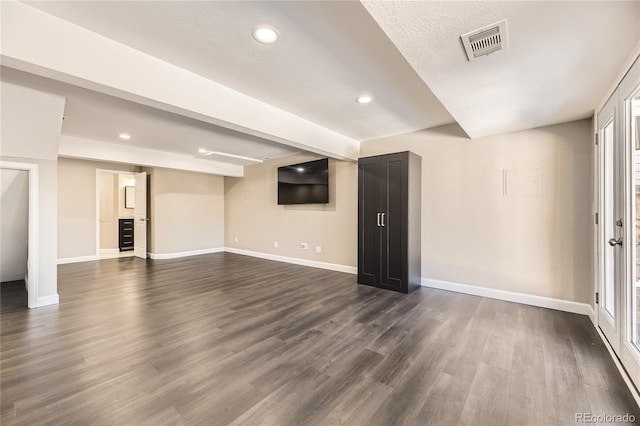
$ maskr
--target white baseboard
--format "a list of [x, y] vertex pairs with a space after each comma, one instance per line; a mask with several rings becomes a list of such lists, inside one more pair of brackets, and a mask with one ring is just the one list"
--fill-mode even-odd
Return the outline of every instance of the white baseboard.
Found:
[[636, 403], [640, 407], [640, 395], [635, 387], [626, 370], [625, 370], [610, 344], [598, 326], [594, 324], [597, 332], [602, 340], [610, 355], [612, 359], [634, 399]]
[[479, 296], [518, 303], [557, 310], [586, 315], [591, 315], [593, 310], [589, 304], [581, 303], [560, 299], [551, 298], [501, 290], [451, 282], [422, 278], [422, 286]]
[[41, 307], [59, 304], [59, 297], [58, 293], [53, 295], [45, 296], [37, 298], [36, 306], [34, 307]]
[[271, 254], [267, 253], [257, 252], [234, 248], [226, 247], [225, 250], [227, 252], [259, 258], [276, 261], [317, 268], [353, 274], [357, 274], [357, 267], [335, 264], [303, 259], [289, 257]]
[[57, 260], [57, 264], [64, 264], [75, 263], [91, 261], [99, 260], [98, 256], [94, 255], [89, 255], [91, 256], [72, 257], [68, 258], [60, 258]]
[[222, 247], [216, 247], [218, 248], [213, 248], [196, 250], [183, 252], [166, 253], [162, 254], [152, 253], [148, 253], [149, 257], [156, 260], [171, 259], [200, 255], [207, 254], [224, 252], [226, 248]]
[[594, 327], [598, 328], [597, 323], [597, 319], [596, 312], [592, 306], [591, 305], [587, 305], [589, 306], [589, 312], [588, 314], [592, 323], [594, 326]]

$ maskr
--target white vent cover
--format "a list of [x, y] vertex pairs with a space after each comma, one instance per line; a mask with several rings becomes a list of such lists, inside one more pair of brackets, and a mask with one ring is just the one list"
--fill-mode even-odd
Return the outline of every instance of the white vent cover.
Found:
[[485, 56], [508, 48], [507, 29], [506, 19], [470, 32], [461, 36], [462, 41], [469, 61], [473, 61], [482, 56]]

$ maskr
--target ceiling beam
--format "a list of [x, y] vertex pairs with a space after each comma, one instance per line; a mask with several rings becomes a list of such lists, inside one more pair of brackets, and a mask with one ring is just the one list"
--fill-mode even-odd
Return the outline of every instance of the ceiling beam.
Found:
[[359, 141], [345, 136], [291, 113], [273, 106], [152, 56], [63, 20], [22, 3], [2, 1], [1, 6], [1, 31], [0, 60], [2, 65], [54, 79], [67, 83], [199, 120], [322, 155], [344, 160], [356, 160], [359, 154]]
[[86, 159], [135, 165], [140, 166], [169, 168], [232, 177], [244, 177], [244, 166], [226, 163], [174, 153], [135, 147], [115, 143], [103, 142], [63, 135], [60, 140], [58, 156], [67, 158]]

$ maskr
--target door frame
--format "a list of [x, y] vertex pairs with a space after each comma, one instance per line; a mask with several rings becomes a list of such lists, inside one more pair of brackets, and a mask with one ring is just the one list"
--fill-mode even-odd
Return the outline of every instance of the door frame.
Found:
[[27, 171], [29, 184], [28, 205], [28, 250], [27, 273], [25, 278], [28, 295], [28, 308], [34, 308], [38, 307], [39, 262], [38, 255], [39, 250], [38, 225], [38, 215], [39, 211], [38, 204], [38, 189], [39, 185], [38, 178], [38, 164], [32, 163], [25, 163], [6, 161], [0, 160], [0, 168], [5, 169]]
[[[627, 232], [631, 225], [626, 207], [627, 197], [627, 180], [629, 171], [626, 166], [627, 158], [624, 142], [620, 140], [619, 130], [618, 91], [616, 90], [609, 98], [603, 107], [595, 114], [594, 121], [598, 143], [596, 147], [597, 159], [598, 206], [599, 216], [597, 246], [599, 255], [598, 260], [598, 279], [596, 291], [599, 295], [599, 303], [595, 304], [596, 326], [600, 328], [614, 350], [619, 350], [622, 330], [623, 312], [621, 298], [615, 296], [622, 291], [627, 280], [627, 270], [629, 256]], [[612, 284], [614, 287], [614, 313], [613, 324], [608, 317], [600, 312], [605, 301], [604, 287], [607, 280], [606, 250], [611, 251]], [[622, 232], [623, 245], [619, 247], [610, 247], [607, 241], [609, 237], [614, 239], [615, 235], [606, 235], [608, 223], [615, 232], [613, 221], [617, 218], [616, 213], [622, 216], [623, 224]], [[613, 141], [605, 141], [600, 132], [600, 115], [604, 113], [607, 108], [611, 108], [611, 120], [607, 120], [613, 127]], [[605, 162], [611, 161], [610, 168], [614, 171], [611, 177], [612, 181], [610, 199], [614, 203], [611, 207], [611, 217], [606, 216], [605, 195], [606, 188], [605, 175], [607, 168]], [[622, 211], [616, 212], [616, 197], [622, 197]], [[618, 257], [621, 264], [619, 270], [616, 270], [615, 251], [620, 250]], [[611, 160], [604, 154], [607, 147], [606, 142], [611, 144]], [[622, 169], [617, 176], [615, 172], [621, 162]], [[622, 188], [616, 187], [616, 184], [622, 184]]]
[[[620, 112], [619, 125], [620, 136], [623, 140], [623, 147], [625, 151], [625, 197], [634, 197], [635, 190], [634, 175], [634, 168], [628, 166], [634, 163], [634, 155], [632, 135], [630, 131], [632, 125], [630, 121], [630, 101], [634, 95], [640, 95], [640, 55], [626, 74], [619, 86], [619, 108]], [[632, 334], [634, 329], [631, 323], [633, 319], [634, 303], [638, 303], [633, 299], [635, 282], [630, 285], [627, 281], [623, 287], [620, 298], [624, 317], [621, 323], [621, 342], [618, 356], [630, 376], [636, 387], [640, 387], [640, 350], [632, 343], [634, 338]], [[633, 270], [636, 266], [636, 260], [633, 256], [635, 250], [629, 245], [625, 260], [627, 266], [625, 273], [633, 278]], [[634, 202], [627, 202], [625, 214], [630, 224], [635, 223], [637, 214], [633, 210]], [[635, 226], [630, 226], [625, 229], [624, 237], [630, 242], [634, 240], [633, 234], [637, 231]]]
[[[619, 297], [620, 301], [618, 314], [620, 331], [617, 348], [607, 340], [600, 327], [600, 307], [596, 303], [593, 322], [636, 402], [640, 405], [640, 354], [633, 344], [631, 333], [634, 331], [631, 325], [633, 309], [633, 292], [635, 283], [631, 283], [636, 265], [636, 261], [631, 243], [634, 239], [636, 214], [633, 210], [634, 184], [634, 168], [630, 166], [633, 161], [632, 141], [629, 134], [630, 124], [628, 120], [627, 101], [633, 94], [637, 94], [636, 88], [640, 82], [640, 42], [628, 61], [614, 87], [609, 91], [610, 95], [595, 109], [593, 129], [595, 133], [599, 134], [598, 116], [613, 96], [618, 96], [614, 118], [617, 136], [622, 148], [624, 205], [622, 214], [624, 223], [628, 225], [623, 228], [623, 274], [625, 275]], [[595, 250], [596, 262], [595, 287], [597, 292], [601, 291], [604, 277], [604, 260], [603, 251], [607, 242], [604, 237], [603, 221], [599, 219]], [[595, 179], [596, 209], [601, 219], [604, 208], [603, 189], [602, 148], [597, 146], [594, 163]], [[626, 79], [631, 76], [631, 80]]]

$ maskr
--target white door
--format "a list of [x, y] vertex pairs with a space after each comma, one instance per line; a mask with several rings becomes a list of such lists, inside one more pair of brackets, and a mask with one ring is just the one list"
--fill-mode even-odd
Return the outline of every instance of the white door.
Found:
[[134, 256], [141, 258], [146, 259], [147, 255], [147, 177], [146, 179], [147, 174], [144, 172], [135, 174], [134, 223]]
[[620, 292], [621, 302], [622, 318], [620, 350], [617, 352], [626, 370], [636, 386], [640, 386], [640, 331], [638, 326], [640, 302], [638, 298], [640, 297], [640, 241], [640, 61], [638, 59], [619, 86], [620, 136], [624, 140], [624, 144], [627, 155], [628, 172], [627, 177], [627, 211], [631, 225], [626, 233], [626, 239], [630, 240], [628, 257], [627, 280]]
[[640, 255], [640, 61], [636, 61], [614, 93], [597, 116], [597, 125], [599, 141], [599, 177], [601, 222], [599, 228], [599, 263], [600, 275], [598, 315], [598, 324], [634, 384], [640, 387]]
[[618, 91], [616, 91], [598, 115], [597, 120], [599, 150], [600, 202], [601, 207], [599, 224], [600, 278], [598, 313], [598, 324], [603, 333], [615, 351], [619, 351], [621, 331], [621, 291], [624, 280], [624, 265], [625, 247], [628, 242], [623, 236], [623, 227], [629, 225], [624, 222], [624, 154], [618, 132], [618, 116], [616, 112], [618, 107]]

